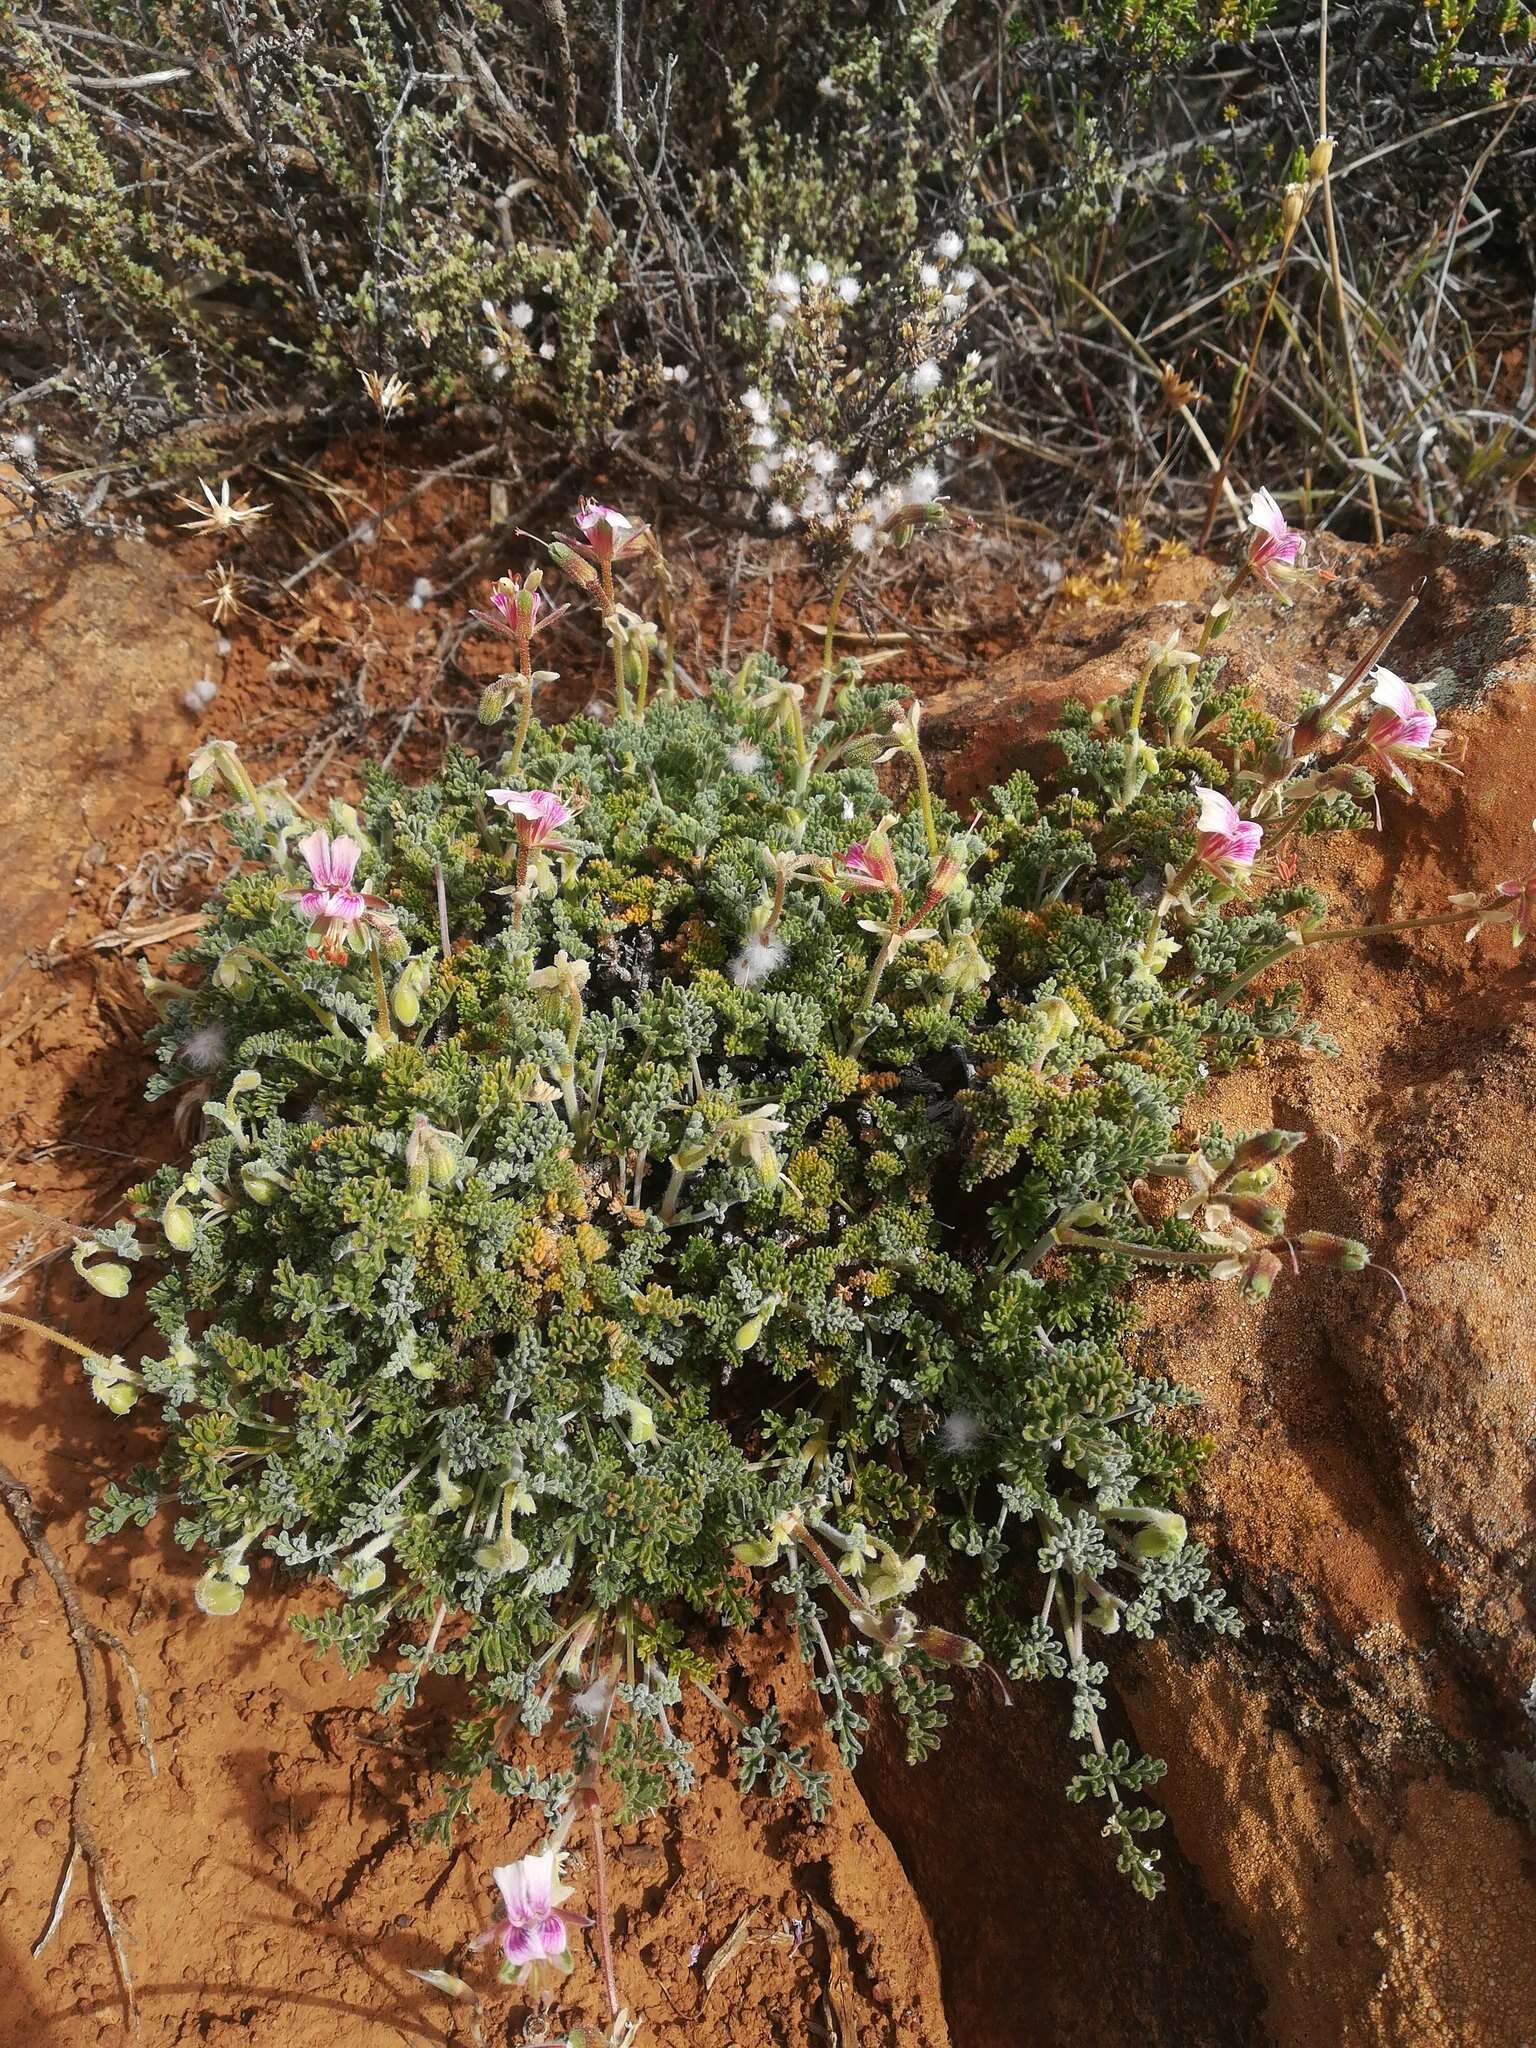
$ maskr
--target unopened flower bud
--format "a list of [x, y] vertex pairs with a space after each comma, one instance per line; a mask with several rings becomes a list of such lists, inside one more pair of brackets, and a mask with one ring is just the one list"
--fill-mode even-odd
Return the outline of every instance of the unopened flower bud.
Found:
[[197, 1582], [194, 1592], [196, 1603], [200, 1610], [211, 1616], [222, 1617], [235, 1613], [243, 1603], [244, 1589], [250, 1579], [250, 1568], [239, 1562], [220, 1562], [209, 1567]]
[[256, 1166], [247, 1165], [241, 1169], [241, 1184], [248, 1198], [259, 1206], [268, 1206], [275, 1200], [280, 1188], [279, 1182]]
[[1079, 1029], [1079, 1019], [1071, 1004], [1057, 995], [1040, 998], [1032, 1007], [1031, 1014], [1042, 1029], [1042, 1041], [1035, 1062], [1036, 1072], [1041, 1069], [1047, 1056], [1061, 1041]]
[[125, 1415], [136, 1404], [139, 1394], [139, 1388], [126, 1380], [93, 1389], [97, 1399], [113, 1413], [119, 1416]]
[[1272, 1237], [1280, 1235], [1284, 1228], [1284, 1213], [1278, 1206], [1256, 1194], [1245, 1194], [1226, 1189], [1221, 1196], [1221, 1203], [1242, 1223], [1266, 1236]]
[[635, 1397], [626, 1397], [625, 1404], [628, 1414], [628, 1435], [632, 1446], [657, 1441], [657, 1431], [653, 1411], [647, 1403]]
[[1213, 605], [1207, 619], [1204, 637], [1208, 643], [1218, 638], [1230, 627], [1234, 613], [1234, 606], [1229, 598], [1223, 597]]
[[478, 722], [486, 726], [494, 726], [504, 717], [511, 697], [511, 691], [508, 679], [500, 677], [484, 688], [480, 696], [477, 712]]
[[984, 1653], [980, 1645], [965, 1637], [936, 1627], [926, 1627], [918, 1630], [912, 1641], [912, 1646], [935, 1661], [965, 1668], [977, 1668], [984, 1660]]
[[1255, 1134], [1237, 1146], [1232, 1156], [1232, 1165], [1236, 1168], [1252, 1167], [1285, 1157], [1305, 1142], [1305, 1133], [1278, 1129], [1268, 1129]]
[[432, 1512], [452, 1512], [464, 1506], [470, 1498], [469, 1489], [459, 1484], [449, 1476], [446, 1453], [439, 1459], [435, 1475], [437, 1498]]
[[1292, 1242], [1298, 1258], [1305, 1263], [1320, 1265], [1335, 1271], [1353, 1273], [1363, 1270], [1371, 1262], [1368, 1248], [1361, 1242], [1326, 1232], [1308, 1231], [1299, 1234]]
[[1318, 138], [1308, 162], [1308, 175], [1315, 182], [1319, 182], [1327, 176], [1333, 159], [1335, 144], [1333, 138], [1326, 136]]
[[431, 969], [428, 961], [419, 958], [408, 961], [398, 977], [392, 998], [391, 1005], [395, 1020], [404, 1027], [411, 1028], [419, 1021], [422, 996], [429, 982]]
[[1084, 1619], [1092, 1627], [1106, 1635], [1117, 1633], [1121, 1625], [1119, 1605], [1106, 1597], [1095, 1601], [1084, 1611]]
[[1242, 1290], [1252, 1301], [1267, 1301], [1275, 1282], [1285, 1270], [1284, 1262], [1275, 1252], [1260, 1249], [1254, 1252], [1245, 1264], [1241, 1277]]
[[554, 563], [588, 591], [598, 591], [601, 586], [599, 571], [588, 561], [562, 542], [550, 542], [547, 549]]
[[364, 1556], [354, 1559], [344, 1560], [332, 1574], [333, 1581], [346, 1597], [360, 1597], [377, 1590], [385, 1583], [387, 1569], [378, 1557]]

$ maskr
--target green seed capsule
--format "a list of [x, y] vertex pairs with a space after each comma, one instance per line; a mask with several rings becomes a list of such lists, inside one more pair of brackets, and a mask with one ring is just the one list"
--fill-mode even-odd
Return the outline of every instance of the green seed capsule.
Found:
[[239, 998], [247, 997], [254, 984], [247, 956], [238, 950], [232, 950], [221, 957], [213, 971], [212, 981], [220, 990]]
[[174, 1249], [185, 1252], [190, 1250], [195, 1243], [197, 1234], [195, 1221], [188, 1212], [173, 1200], [167, 1204], [162, 1217], [162, 1228], [168, 1241]]
[[260, 1206], [268, 1206], [275, 1200], [279, 1190], [279, 1183], [257, 1169], [249, 1166], [241, 1170], [242, 1186], [249, 1199]]
[[125, 1265], [114, 1262], [106, 1262], [92, 1266], [81, 1266], [77, 1268], [82, 1278], [99, 1293], [109, 1298], [122, 1299], [128, 1294], [132, 1277], [130, 1269]]
[[1120, 1611], [1114, 1603], [1106, 1599], [1094, 1602], [1085, 1612], [1084, 1617], [1088, 1624], [1104, 1634], [1113, 1634], [1119, 1631], [1121, 1624]]
[[1132, 1540], [1131, 1549], [1136, 1556], [1148, 1560], [1170, 1559], [1181, 1553], [1187, 1541], [1187, 1525], [1184, 1518], [1175, 1512], [1155, 1510]]
[[243, 1605], [245, 1587], [249, 1580], [250, 1568], [242, 1564], [234, 1564], [227, 1567], [217, 1564], [208, 1569], [198, 1581], [195, 1590], [196, 1605], [206, 1614], [216, 1617], [232, 1615]]

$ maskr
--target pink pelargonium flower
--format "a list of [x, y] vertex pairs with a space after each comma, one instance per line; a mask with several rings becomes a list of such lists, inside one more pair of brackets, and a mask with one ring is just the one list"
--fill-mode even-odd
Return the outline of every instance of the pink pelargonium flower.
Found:
[[311, 888], [284, 890], [285, 897], [297, 903], [299, 913], [315, 930], [317, 942], [309, 949], [336, 963], [345, 957], [347, 945], [361, 942], [368, 929], [394, 929], [384, 901], [352, 886], [362, 849], [356, 840], [344, 835], [334, 839], [319, 827], [297, 843], [297, 849], [310, 871]]
[[1263, 827], [1257, 823], [1243, 820], [1232, 802], [1221, 792], [1196, 784], [1194, 793], [1202, 800], [1197, 825], [1197, 860], [1223, 881], [1242, 881], [1256, 857], [1263, 835]]
[[860, 893], [884, 893], [894, 895], [899, 892], [899, 878], [892, 849], [883, 834], [875, 834], [866, 842], [854, 842], [841, 855], [841, 872], [838, 878], [847, 889]]
[[1272, 589], [1279, 589], [1279, 580], [1294, 572], [1302, 559], [1305, 547], [1305, 535], [1289, 527], [1276, 500], [1266, 488], [1254, 493], [1247, 520], [1258, 536], [1250, 546], [1249, 562], [1259, 579]]
[[540, 588], [535, 583], [525, 588], [522, 578], [505, 576], [498, 580], [491, 593], [489, 601], [494, 611], [509, 629], [521, 628], [525, 631], [531, 631], [546, 601]]
[[584, 1916], [560, 1910], [571, 1890], [558, 1880], [559, 1856], [554, 1850], [522, 1857], [517, 1863], [494, 1868], [492, 1874], [502, 1896], [505, 1918], [475, 1937], [475, 1949], [497, 1942], [505, 1960], [505, 1973], [521, 1980], [543, 1963], [565, 1972], [571, 1968], [569, 1930], [590, 1924]]
[[649, 529], [643, 524], [638, 525], [615, 508], [589, 500], [582, 500], [574, 517], [582, 538], [582, 551], [600, 567], [644, 549], [649, 537]]
[[1466, 935], [1469, 944], [1485, 924], [1510, 924], [1512, 947], [1518, 950], [1536, 931], [1536, 867], [1523, 878], [1501, 882], [1490, 891], [1453, 894], [1449, 900], [1455, 909], [1477, 914]]
[[512, 817], [520, 844], [528, 850], [567, 851], [567, 844], [560, 836], [561, 829], [574, 815], [572, 809], [555, 792], [544, 790], [518, 791], [504, 788], [488, 790], [488, 797]]
[[1371, 716], [1365, 735], [1365, 745], [1402, 789], [1412, 794], [1412, 786], [1400, 765], [1401, 761], [1432, 758], [1442, 752], [1450, 737], [1439, 728], [1433, 711], [1426, 706], [1403, 679], [1386, 668], [1378, 668], [1371, 701], [1380, 708]]

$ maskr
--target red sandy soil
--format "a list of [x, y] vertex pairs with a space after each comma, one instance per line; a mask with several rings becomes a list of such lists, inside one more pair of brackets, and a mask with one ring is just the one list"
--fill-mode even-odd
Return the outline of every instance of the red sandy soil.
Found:
[[[620, 1993], [663, 2048], [1079, 2048], [1244, 2048], [1268, 2039], [1290, 2048], [1517, 2048], [1536, 2033], [1531, 1847], [1500, 1759], [1529, 1751], [1515, 1700], [1530, 1676], [1521, 1575], [1529, 1572], [1530, 1258], [1515, 1197], [1529, 1194], [1530, 1038], [1505, 943], [1433, 934], [1302, 968], [1341, 1060], [1281, 1061], [1215, 1089], [1213, 1114], [1318, 1130], [1296, 1173], [1306, 1224], [1362, 1230], [1406, 1274], [1416, 1309], [1310, 1282], [1258, 1312], [1216, 1293], [1152, 1288], [1143, 1359], [1200, 1387], [1218, 1445], [1200, 1506], [1250, 1633], [1218, 1654], [1196, 1637], [1119, 1660], [1135, 1733], [1169, 1759], [1166, 1898], [1149, 1908], [1125, 1894], [1087, 1812], [1065, 1806], [1059, 1702], [1028, 1692], [1007, 1709], [978, 1681], [937, 1760], [913, 1773], [881, 1745], [820, 1827], [794, 1805], [737, 1795], [720, 1734], [694, 1715], [701, 1783], [671, 1814], [611, 1836]], [[305, 1654], [272, 1595], [215, 1624], [192, 1607], [193, 1568], [162, 1525], [90, 1548], [82, 1517], [107, 1478], [153, 1453], [151, 1435], [96, 1405], [67, 1356], [31, 1342], [9, 1346], [0, 1457], [28, 1486], [89, 1616], [123, 1637], [146, 1689], [160, 1773], [149, 1776], [120, 1669], [107, 1668], [112, 1717], [92, 1764], [90, 1801], [150, 2046], [241, 2040], [298, 2048], [545, 2039], [464, 1941], [490, 1917], [489, 1866], [535, 1845], [536, 1821], [484, 1806], [447, 1850], [414, 1839], [452, 1703], [438, 1697], [401, 1722], [374, 1714], [374, 1685]], [[50, 1216], [98, 1223], [122, 1212], [124, 1188], [178, 1144], [168, 1106], [143, 1104], [141, 957], [157, 972], [208, 881], [205, 823], [179, 797], [185, 754], [211, 731], [323, 796], [370, 750], [428, 766], [475, 692], [434, 665], [471, 592], [406, 610], [419, 528], [345, 586], [316, 580], [271, 623], [239, 622], [225, 657], [199, 612], [201, 557], [150, 544], [0, 555], [0, 823], [13, 861], [0, 960], [0, 1182]], [[0, 1788], [8, 1815], [0, 1906], [17, 1961], [0, 1982], [0, 2041], [59, 2048], [131, 2038], [83, 1875], [44, 1954], [32, 1960], [63, 1858], [84, 1716], [57, 1592], [0, 1515]], [[1324, 856], [1323, 875], [1351, 911], [1401, 915], [1527, 865], [1536, 776], [1520, 713], [1536, 674], [1499, 551], [1446, 567], [1398, 666], [1449, 664], [1482, 701], [1457, 714], [1472, 747], [1464, 782], [1426, 773], [1417, 821], [1389, 801], [1385, 839]], [[944, 703], [934, 731], [957, 787], [1027, 754], [1065, 690], [1092, 697], [1124, 680], [1114, 652], [1211, 585], [1204, 564], [1174, 565], [1142, 600], [1022, 623], [1020, 565], [998, 559], [950, 608], [964, 664], [905, 646], [907, 673]], [[1362, 639], [1424, 562], [1395, 549], [1336, 560], [1339, 582], [1313, 605], [1234, 635], [1234, 658], [1277, 696]], [[123, 1351], [133, 1340], [55, 1255], [21, 1271], [6, 1304]], [[778, 1703], [792, 1734], [826, 1753], [794, 1664], [760, 1641], [733, 1685], [738, 1706]], [[600, 2021], [599, 1972], [584, 1950], [561, 2011], [564, 2027]], [[417, 1984], [409, 1970], [464, 1969], [485, 2001], [481, 2015]], [[58, 1243], [15, 1217], [0, 1223], [0, 1269]], [[735, 644], [755, 645], [769, 590], [747, 586]], [[223, 686], [201, 722], [178, 707], [200, 672]]]

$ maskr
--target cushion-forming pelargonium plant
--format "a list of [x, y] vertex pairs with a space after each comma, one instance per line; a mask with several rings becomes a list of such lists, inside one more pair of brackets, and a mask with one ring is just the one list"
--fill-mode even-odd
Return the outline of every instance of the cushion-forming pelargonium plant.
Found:
[[[830, 1783], [807, 1750], [731, 1703], [730, 1631], [784, 1616], [850, 1761], [880, 1695], [905, 1719], [914, 1760], [933, 1745], [956, 1687], [1048, 1677], [1064, 1685], [1083, 1762], [1070, 1796], [1101, 1798], [1122, 1869], [1147, 1894], [1160, 1883], [1143, 1793], [1161, 1768], [1103, 1730], [1107, 1637], [1150, 1635], [1173, 1604], [1236, 1632], [1177, 1504], [1204, 1446], [1187, 1424], [1192, 1397], [1128, 1363], [1126, 1279], [1137, 1264], [1188, 1268], [1264, 1294], [1308, 1266], [1359, 1274], [1367, 1249], [1286, 1218], [1283, 1130], [1182, 1134], [1202, 1077], [1279, 1038], [1320, 1043], [1275, 969], [1301, 947], [1348, 935], [1274, 856], [1294, 836], [1371, 825], [1377, 783], [1399, 801], [1403, 751], [1432, 755], [1433, 715], [1379, 671], [1391, 631], [1287, 725], [1223, 684], [1217, 641], [1238, 594], [1283, 568], [1269, 503], [1256, 505], [1256, 542], [1190, 646], [1154, 645], [1114, 699], [1066, 714], [1058, 790], [1015, 774], [972, 819], [929, 789], [919, 712], [833, 656], [804, 683], [759, 654], [685, 698], [667, 634], [635, 607], [666, 570], [648, 527], [594, 507], [550, 553], [609, 623], [616, 703], [553, 730], [532, 716], [530, 576], [491, 597], [519, 662], [490, 718], [516, 707], [511, 746], [450, 751], [437, 778], [412, 789], [380, 770], [320, 819], [213, 741], [195, 763], [197, 789], [225, 786], [236, 859], [161, 1006], [155, 1094], [197, 1085], [204, 1127], [185, 1166], [162, 1168], [136, 1195], [151, 1245], [126, 1226], [81, 1236], [78, 1270], [112, 1296], [147, 1255], [160, 1351], [134, 1364], [79, 1348], [98, 1395], [119, 1413], [147, 1393], [165, 1413], [160, 1464], [110, 1488], [92, 1523], [99, 1538], [174, 1502], [180, 1541], [208, 1557], [198, 1601], [212, 1615], [305, 1577], [333, 1589], [295, 1625], [354, 1669], [386, 1657], [385, 1705], [412, 1701], [426, 1671], [463, 1680], [468, 1702], [442, 1823], [465, 1806], [475, 1779], [544, 1798], [558, 1848], [605, 1778], [634, 1817], [691, 1781], [677, 1705], [696, 1685], [738, 1730], [743, 1786], [793, 1784], [819, 1809]], [[551, 1865], [507, 1895], [511, 1966], [567, 1954]], [[1529, 882], [1465, 896], [1438, 922], [1531, 924]], [[557, 1769], [541, 1778], [502, 1747], [513, 1724], [536, 1737], [553, 1723]]]

